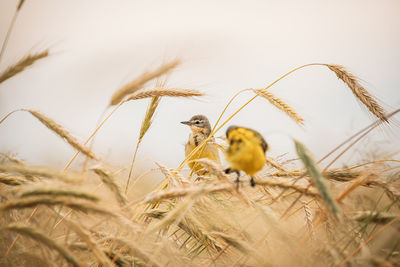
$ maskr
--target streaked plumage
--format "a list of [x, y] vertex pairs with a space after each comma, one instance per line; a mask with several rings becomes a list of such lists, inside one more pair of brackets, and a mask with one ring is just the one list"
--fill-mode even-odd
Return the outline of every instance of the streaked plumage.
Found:
[[[211, 127], [209, 121], [206, 116], [202, 115], [195, 115], [188, 121], [184, 121], [180, 123], [190, 126], [192, 131], [187, 142], [185, 146], [185, 155], [186, 157], [211, 134]], [[211, 138], [207, 144], [197, 152], [193, 156], [191, 159], [207, 158], [216, 162], [220, 164], [219, 152], [216, 144], [214, 138]], [[195, 172], [199, 175], [203, 175], [207, 173], [201, 170], [202, 166], [195, 162], [191, 162], [187, 165]]]

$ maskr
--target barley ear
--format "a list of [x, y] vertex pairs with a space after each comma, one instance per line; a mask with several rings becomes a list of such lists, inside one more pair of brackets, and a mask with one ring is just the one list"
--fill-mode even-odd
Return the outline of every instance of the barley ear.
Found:
[[357, 77], [348, 71], [342, 66], [333, 64], [327, 64], [326, 66], [335, 73], [337, 77], [341, 80], [350, 88], [352, 92], [356, 97], [358, 99], [366, 106], [369, 111], [379, 119], [383, 121], [388, 122], [385, 114], [386, 114], [385, 110], [381, 107], [373, 97], [359, 82]]
[[125, 196], [123, 195], [119, 186], [115, 183], [114, 179], [110, 173], [107, 170], [99, 168], [92, 168], [91, 170], [95, 172], [100, 178], [104, 184], [114, 195], [117, 200], [120, 204], [121, 205], [125, 205], [127, 201]]
[[156, 108], [157, 108], [160, 101], [161, 100], [159, 96], [156, 96], [152, 98], [150, 103], [146, 111], [145, 117], [142, 123], [139, 136], [139, 140], [141, 140], [144, 136], [150, 127], [152, 123], [152, 119], [154, 115]]
[[156, 89], [146, 90], [140, 91], [130, 95], [127, 97], [127, 101], [142, 99], [147, 98], [161, 97], [165, 96], [170, 97], [190, 97], [199, 96], [203, 96], [205, 95], [201, 92], [197, 90], [188, 89], [172, 88], [165, 89], [155, 88]]
[[37, 61], [40, 59], [47, 57], [49, 54], [49, 50], [47, 49], [39, 53], [33, 54], [29, 54], [14, 64], [10, 66], [4, 71], [0, 74], [0, 83], [1, 83], [14, 76], [21, 72], [28, 67], [32, 65]]
[[34, 110], [26, 110], [29, 112], [35, 117], [43, 124], [49, 129], [55, 133], [63, 139], [64, 139], [73, 147], [87, 156], [93, 159], [98, 160], [97, 156], [87, 147], [82, 145], [67, 131], [60, 125], [50, 118]]
[[181, 63], [178, 59], [173, 61], [162, 65], [157, 69], [150, 72], [145, 72], [141, 75], [129, 83], [117, 90], [112, 96], [110, 102], [110, 106], [116, 105], [122, 101], [126, 96], [135, 92], [142, 88], [146, 83], [173, 70], [175, 68]]
[[284, 101], [265, 89], [253, 89], [253, 92], [262, 97], [266, 99], [273, 105], [285, 113], [292, 119], [297, 123], [302, 126], [304, 122], [304, 119], [292, 108], [284, 102]]
[[325, 181], [325, 179], [316, 164], [307, 148], [303, 144], [296, 140], [294, 140], [297, 154], [303, 163], [315, 186], [318, 190], [325, 204], [328, 208], [333, 214], [337, 218], [339, 218], [339, 209], [334, 199], [333, 199]]

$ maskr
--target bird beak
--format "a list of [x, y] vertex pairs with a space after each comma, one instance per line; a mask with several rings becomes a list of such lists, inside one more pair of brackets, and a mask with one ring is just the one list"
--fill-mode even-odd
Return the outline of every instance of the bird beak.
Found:
[[189, 125], [189, 127], [192, 123], [189, 121], [183, 121], [180, 123], [187, 125]]

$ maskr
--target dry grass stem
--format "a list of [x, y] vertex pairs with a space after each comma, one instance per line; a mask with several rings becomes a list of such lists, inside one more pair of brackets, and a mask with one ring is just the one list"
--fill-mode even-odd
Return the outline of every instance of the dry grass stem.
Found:
[[70, 183], [77, 183], [81, 182], [85, 179], [82, 175], [77, 173], [67, 172], [51, 169], [45, 167], [33, 166], [14, 164], [0, 164], [0, 172], [9, 173], [14, 173], [22, 175], [29, 178], [33, 176], [37, 176], [47, 178], [54, 179], [58, 179]]
[[2, 212], [13, 209], [19, 209], [33, 207], [39, 205], [53, 206], [58, 205], [63, 205], [71, 208], [72, 209], [81, 211], [86, 212], [92, 212], [101, 214], [110, 215], [114, 216], [114, 214], [107, 210], [89, 202], [77, 201], [76, 199], [69, 197], [47, 197], [41, 196], [43, 197], [29, 197], [13, 200], [8, 201], [0, 206], [0, 212]]
[[340, 202], [353, 191], [357, 188], [361, 186], [368, 184], [366, 183], [371, 183], [371, 180], [367, 178], [372, 176], [371, 175], [372, 171], [376, 169], [377, 168], [377, 164], [373, 166], [368, 169], [370, 170], [364, 171], [364, 173], [352, 181], [352, 183], [343, 190], [336, 199], [339, 203]]
[[234, 247], [240, 251], [245, 254], [249, 254], [253, 256], [253, 257], [256, 256], [255, 250], [246, 243], [246, 242], [235, 236], [220, 232], [211, 232], [208, 234], [215, 236], [217, 236], [221, 238], [229, 245]]
[[229, 177], [227, 176], [222, 168], [223, 167], [214, 161], [207, 158], [200, 158], [202, 159], [198, 159], [194, 160], [204, 167], [204, 168], [212, 174], [216, 175], [216, 177], [220, 180], [224, 182], [229, 182]]
[[181, 62], [178, 60], [174, 60], [174, 61], [161, 65], [159, 68], [151, 72], [145, 72], [134, 80], [116, 91], [111, 98], [110, 105], [115, 105], [119, 103], [128, 95], [132, 94], [143, 87], [147, 82], [165, 74], [166, 74], [178, 66]]
[[93, 253], [95, 257], [99, 260], [99, 263], [103, 266], [114, 267], [114, 265], [104, 252], [92, 238], [90, 232], [85, 229], [72, 220], [66, 220], [67, 224], [77, 233], [79, 237], [81, 237], [88, 247]]
[[399, 187], [392, 186], [386, 185], [388, 184], [384, 184], [381, 186], [385, 191], [385, 192], [389, 199], [390, 199], [395, 203], [397, 203], [400, 207], [400, 192], [398, 188]]
[[361, 86], [356, 76], [349, 72], [341, 65], [327, 64], [326, 66], [337, 75], [337, 77], [343, 81], [351, 90], [356, 97], [367, 107], [369, 111], [373, 114], [379, 119], [383, 121], [387, 121], [386, 114], [385, 110], [381, 107], [369, 92], [365, 88]]
[[127, 200], [125, 196], [123, 195], [121, 190], [119, 186], [116, 184], [115, 180], [112, 176], [107, 170], [99, 168], [92, 168], [91, 170], [95, 172], [100, 178], [104, 184], [114, 195], [117, 200], [120, 204], [121, 206], [126, 204]]
[[84, 265], [80, 263], [78, 259], [65, 247], [58, 244], [51, 238], [35, 228], [17, 224], [12, 224], [7, 226], [0, 228], [1, 230], [5, 230], [14, 232], [22, 235], [27, 236], [42, 244], [51, 249], [55, 250], [67, 261], [72, 265], [79, 267]]
[[37, 61], [40, 59], [47, 57], [49, 55], [49, 51], [47, 49], [42, 52], [34, 54], [29, 54], [23, 58], [13, 65], [9, 66], [6, 70], [1, 73], [0, 74], [0, 83], [1, 83], [14, 76], [21, 72], [26, 68], [32, 65]]
[[256, 183], [257, 185], [273, 187], [276, 187], [284, 189], [292, 189], [307, 196], [312, 197], [319, 197], [319, 194], [316, 192], [308, 188], [303, 187], [292, 183], [288, 183], [279, 181], [265, 180], [257, 180]]
[[398, 216], [396, 215], [382, 212], [370, 211], [359, 211], [361, 212], [357, 212], [357, 214], [351, 219], [361, 222], [365, 222], [367, 223], [372, 222], [378, 224], [386, 224], [393, 220]]
[[145, 233], [149, 234], [152, 233], [156, 232], [156, 231], [173, 223], [174, 222], [179, 222], [184, 216], [187, 211], [192, 207], [195, 202], [204, 192], [203, 189], [205, 188], [200, 188], [200, 190], [198, 190], [189, 198], [180, 203], [167, 213], [167, 215], [157, 222], [146, 229]]
[[273, 105], [285, 113], [297, 123], [301, 125], [303, 125], [304, 121], [304, 119], [292, 108], [288, 105], [282, 100], [274, 95], [270, 92], [265, 89], [253, 89], [253, 92], [262, 97], [266, 99]]
[[87, 147], [82, 145], [67, 131], [60, 125], [50, 118], [34, 110], [26, 110], [29, 112], [35, 117], [43, 124], [49, 129], [55, 133], [63, 139], [64, 139], [73, 147], [77, 150], [89, 157], [93, 159], [98, 160], [98, 159], [92, 151]]
[[314, 184], [320, 193], [322, 198], [326, 205], [333, 214], [337, 217], [339, 216], [339, 209], [334, 199], [333, 199], [322, 174], [313, 159], [310, 153], [306, 147], [301, 143], [294, 139], [297, 154], [303, 163]]
[[50, 196], [59, 197], [69, 197], [80, 198], [92, 201], [97, 201], [100, 199], [96, 196], [85, 192], [78, 191], [66, 190], [64, 190], [56, 188], [39, 188], [33, 189], [33, 190], [29, 188], [29, 190], [24, 191], [19, 194], [19, 197], [41, 196], [45, 196], [52, 197]]
[[285, 172], [283, 173], [288, 173], [288, 172], [285, 167], [281, 164], [277, 162], [273, 159], [270, 157], [266, 156], [266, 163], [271, 166], [280, 171]]
[[[325, 178], [328, 179], [341, 182], [348, 182], [352, 181], [362, 175], [362, 172], [358, 171], [352, 171], [344, 169], [343, 170], [339, 169], [335, 169], [331, 170], [323, 171], [322, 173]], [[281, 171], [279, 172], [275, 172], [271, 174], [271, 176], [278, 177], [283, 177], [290, 178], [304, 176], [305, 174], [304, 172], [300, 171], [287, 171], [285, 172]], [[376, 180], [373, 180], [379, 178], [374, 174], [372, 173], [367, 177], [367, 181], [362, 185], [365, 186], [378, 186], [382, 187], [384, 186], [384, 182]]]
[[180, 173], [170, 169], [167, 167], [157, 162], [156, 163], [160, 170], [166, 178], [167, 181], [172, 183], [172, 186], [177, 187], [182, 186], [186, 186], [190, 185], [190, 182], [186, 179], [188, 178], [183, 177]]
[[167, 96], [168, 97], [188, 97], [199, 96], [203, 96], [205, 95], [201, 92], [196, 90], [188, 89], [173, 88], [165, 89], [160, 88], [162, 89], [155, 88], [157, 89], [152, 89], [140, 91], [128, 96], [127, 101], [142, 99], [146, 98], [163, 97]]
[[6, 175], [0, 174], [0, 183], [1, 183], [12, 186], [18, 186], [26, 183], [25, 181], [15, 177], [10, 177]]
[[[134, 154], [132, 160], [130, 168], [126, 185], [125, 190], [125, 194], [127, 194], [130, 181], [132, 174], [133, 168], [136, 158], [140, 143], [141, 143], [142, 139], [150, 127], [152, 123], [152, 119], [154, 115], [156, 109], [161, 99], [161, 98], [157, 96], [158, 97], [153, 97], [146, 111], [145, 117], [143, 121], [141, 126], [138, 140], [136, 146]], [[159, 84], [162, 85], [164, 84]]]
[[20, 0], [16, 10], [12, 18], [11, 22], [9, 26], [6, 34], [1, 46], [0, 53], [0, 63], [5, 53], [6, 48], [13, 29], [19, 13], [20, 13], [20, 9], [21, 9], [25, 0]]
[[7, 154], [2, 154], [4, 153], [0, 154], [3, 156], [9, 161], [13, 163], [21, 165], [25, 165], [25, 163], [21, 160], [17, 158]]
[[[181, 188], [173, 189], [165, 191], [162, 191], [150, 194], [143, 200], [141, 202], [145, 203], [149, 203], [156, 202], [166, 199], [172, 199], [182, 197], [193, 194], [199, 191], [201, 187], [189, 187], [187, 188]], [[202, 189], [203, 193], [203, 194], [207, 194], [221, 192], [230, 192], [234, 190], [236, 190], [235, 189], [234, 185], [230, 184], [220, 184], [222, 185], [206, 186]]]
[[142, 248], [130, 240], [124, 238], [120, 238], [114, 237], [116, 238], [112, 238], [112, 241], [116, 241], [125, 245], [129, 248], [129, 253], [139, 258], [150, 266], [158, 267], [156, 266], [162, 266], [153, 260], [154, 258], [153, 256], [148, 254], [149, 253], [144, 252]]
[[17, 11], [19, 11], [22, 7], [25, 1], [26, 0], [20, 0], [17, 8]]

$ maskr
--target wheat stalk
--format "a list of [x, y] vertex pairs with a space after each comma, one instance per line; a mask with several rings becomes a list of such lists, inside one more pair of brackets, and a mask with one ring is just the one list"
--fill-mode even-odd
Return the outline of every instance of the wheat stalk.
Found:
[[63, 258], [71, 264], [78, 267], [83, 266], [75, 256], [65, 247], [58, 244], [52, 239], [37, 229], [35, 228], [17, 224], [11, 224], [0, 228], [3, 232], [5, 230], [14, 232], [22, 235], [27, 236], [44, 245], [51, 249], [53, 249], [60, 253]]
[[184, 216], [184, 215], [194, 204], [197, 200], [204, 192], [204, 187], [203, 187], [193, 193], [192, 197], [188, 198], [174, 207], [174, 209], [168, 212], [166, 216], [161, 219], [161, 220], [147, 228], [145, 232], [146, 234], [152, 233], [158, 230], [175, 222], [180, 222]]
[[166, 74], [178, 66], [181, 62], [178, 60], [174, 60], [174, 61], [161, 65], [159, 68], [151, 72], [145, 72], [134, 80], [117, 90], [112, 96], [110, 103], [111, 106], [120, 103], [126, 96], [135, 92], [140, 89], [148, 82], [162, 75]]
[[5, 52], [9, 39], [10, 36], [18, 16], [23, 5], [25, 1], [26, 0], [20, 0], [16, 10], [9, 26], [6, 34], [1, 47], [0, 54], [0, 63], [1, 61], [3, 56]]
[[201, 165], [208, 171], [211, 173], [216, 175], [218, 179], [224, 182], [229, 182], [229, 179], [222, 168], [223, 167], [216, 162], [207, 158], [199, 158], [201, 159], [197, 159], [193, 160]]
[[20, 0], [18, 6], [17, 7], [17, 11], [19, 11], [22, 7], [25, 1], [26, 0]]
[[316, 187], [320, 193], [322, 198], [326, 205], [333, 214], [337, 219], [339, 215], [339, 209], [334, 199], [333, 199], [322, 174], [317, 166], [314, 161], [309, 151], [303, 144], [296, 140], [294, 140], [297, 154], [303, 163], [313, 182]]
[[0, 183], [1, 183], [12, 186], [18, 186], [26, 183], [26, 182], [20, 179], [13, 177], [8, 177], [10, 176], [0, 174]]
[[98, 201], [99, 199], [97, 196], [89, 194], [85, 192], [77, 191], [65, 190], [54, 188], [49, 189], [47, 188], [35, 188], [37, 189], [32, 189], [21, 192], [19, 196], [21, 197], [40, 196], [45, 196], [52, 197], [50, 196], [59, 197], [71, 197], [80, 198], [92, 201]]
[[173, 186], [176, 187], [181, 186], [185, 186], [190, 185], [190, 184], [189, 180], [181, 175], [180, 173], [170, 169], [167, 167], [157, 162], [156, 163], [162, 173], [165, 177], [167, 181], [171, 181]]
[[330, 64], [326, 64], [327, 67], [336, 74], [336, 76], [344, 82], [351, 90], [356, 97], [367, 107], [369, 111], [382, 121], [388, 121], [385, 115], [386, 114], [385, 110], [381, 107], [369, 92], [362, 86], [360, 84], [357, 77], [351, 73], [347, 71], [344, 67], [340, 65]]
[[136, 146], [134, 154], [132, 160], [126, 185], [125, 190], [125, 194], [127, 194], [128, 188], [129, 186], [132, 173], [134, 164], [139, 147], [140, 143], [141, 143], [142, 139], [150, 127], [152, 123], [152, 119], [154, 115], [156, 109], [161, 99], [160, 97], [156, 96], [157, 97], [153, 97], [146, 111], [145, 117], [143, 121], [141, 126], [138, 140]]
[[119, 237], [110, 237], [107, 239], [121, 243], [128, 247], [130, 253], [144, 261], [144, 262], [149, 264], [149, 266], [156, 266], [154, 267], [161, 266], [161, 265], [154, 261], [154, 259], [153, 255], [150, 255], [144, 251], [143, 250], [139, 245], [128, 239]]
[[199, 96], [203, 96], [205, 95], [201, 92], [196, 90], [188, 89], [172, 88], [166, 89], [154, 88], [156, 89], [152, 89], [140, 91], [135, 93], [131, 95], [127, 98], [127, 101], [155, 97], [160, 97], [164, 96], [173, 97], [188, 97]]
[[2, 212], [13, 209], [19, 209], [33, 207], [39, 205], [53, 206], [58, 205], [63, 205], [71, 208], [72, 209], [87, 212], [91, 212], [108, 215], [115, 216], [112, 212], [93, 204], [89, 202], [78, 201], [71, 197], [56, 197], [52, 196], [52, 197], [29, 197], [9, 201], [0, 206], [0, 212]]
[[286, 189], [292, 189], [307, 196], [314, 197], [319, 197], [319, 194], [310, 189], [299, 186], [292, 183], [292, 184], [287, 183], [279, 181], [265, 180], [257, 180], [256, 184], [259, 185], [265, 186], [276, 187]]
[[25, 110], [29, 112], [35, 117], [43, 124], [49, 129], [55, 133], [63, 139], [64, 139], [73, 147], [87, 156], [93, 159], [98, 160], [97, 156], [87, 147], [82, 145], [67, 131], [60, 125], [50, 118], [34, 110]]
[[288, 173], [288, 172], [284, 166], [273, 159], [273, 158], [266, 156], [266, 163], [271, 166], [280, 171], [285, 172], [283, 173]]
[[90, 232], [85, 229], [81, 226], [79, 225], [75, 222], [71, 220], [66, 220], [67, 224], [84, 240], [88, 247], [93, 253], [94, 255], [99, 261], [102, 267], [103, 266], [114, 267], [113, 263], [111, 261], [106, 255], [103, 250], [99, 248], [98, 244], [91, 238]]
[[393, 220], [398, 216], [396, 215], [383, 212], [371, 211], [360, 211], [356, 213], [356, 215], [351, 219], [361, 222], [368, 222], [366, 223], [372, 222], [378, 224], [384, 224], [388, 223]]
[[234, 247], [240, 251], [245, 254], [249, 254], [253, 256], [256, 256], [256, 252], [254, 248], [250, 247], [249, 244], [235, 236], [229, 235], [225, 233], [221, 232], [214, 231], [209, 233], [211, 235], [219, 237], [223, 240], [229, 245]]
[[[199, 191], [201, 187], [196, 187], [192, 187], [182, 188], [178, 188], [169, 190], [152, 193], [145, 197], [144, 199], [135, 201], [129, 204], [130, 205], [141, 202], [142, 203], [148, 203], [157, 202], [164, 199], [170, 199], [182, 197], [193, 194]], [[203, 194], [207, 194], [221, 192], [231, 192], [235, 190], [234, 186], [231, 185], [233, 184], [220, 184], [222, 185], [207, 186], [203, 188]]]
[[13, 164], [9, 163], [10, 164], [0, 164], [0, 172], [17, 173], [26, 177], [37, 176], [48, 178], [53, 179], [51, 178], [59, 179], [65, 182], [70, 182], [74, 183], [83, 181], [84, 177], [78, 173], [66, 172], [61, 171], [37, 166], [33, 166]]
[[119, 186], [116, 184], [114, 180], [115, 180], [107, 170], [99, 168], [92, 168], [91, 170], [95, 172], [106, 186], [114, 195], [121, 206], [126, 204], [127, 201], [125, 196], [122, 193]]
[[142, 123], [139, 136], [139, 140], [141, 140], [150, 127], [152, 123], [152, 119], [154, 115], [156, 108], [157, 108], [160, 101], [161, 100], [159, 96], [156, 96], [152, 98], [150, 103], [146, 111], [145, 117]]
[[29, 54], [23, 58], [13, 65], [9, 66], [6, 70], [1, 73], [0, 74], [0, 83], [1, 83], [14, 76], [21, 72], [26, 68], [32, 65], [37, 61], [40, 59], [47, 57], [49, 54], [49, 50], [47, 49], [42, 52], [34, 54]]
[[25, 165], [25, 163], [21, 160], [17, 158], [10, 155], [4, 153], [0, 153], [3, 156], [8, 160], [13, 163], [21, 165]]
[[304, 121], [304, 119], [292, 108], [288, 105], [282, 100], [267, 90], [265, 89], [253, 89], [253, 92], [262, 97], [266, 99], [273, 105], [285, 113], [297, 123], [301, 125], [303, 125]]

